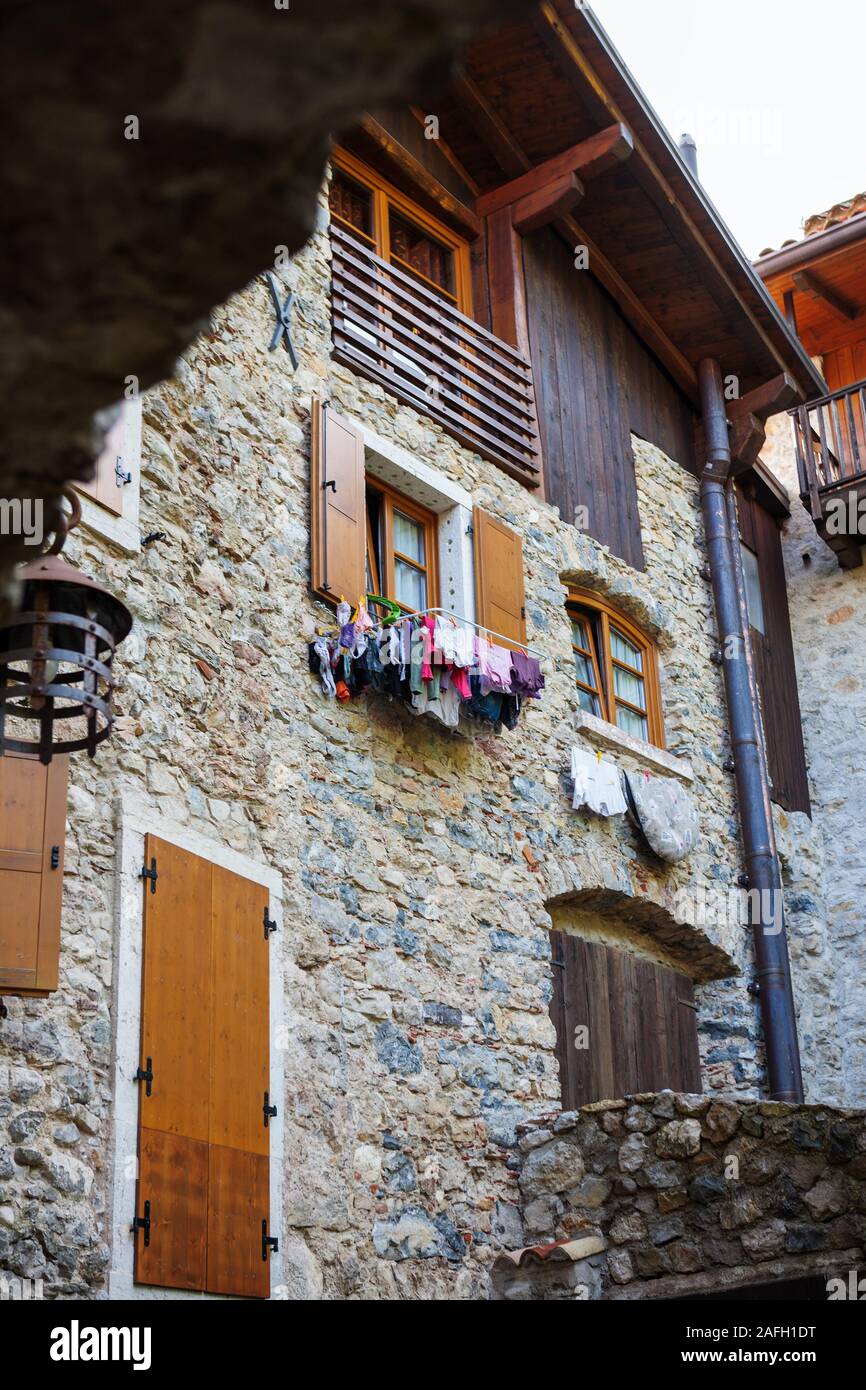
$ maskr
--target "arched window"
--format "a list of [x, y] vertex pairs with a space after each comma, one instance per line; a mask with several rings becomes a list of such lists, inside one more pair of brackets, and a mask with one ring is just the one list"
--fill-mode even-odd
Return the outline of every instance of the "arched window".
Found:
[[566, 603], [572, 626], [572, 640], [579, 704], [584, 710], [618, 727], [631, 736], [664, 748], [664, 737], [656, 649], [652, 641], [604, 599], [574, 588]]

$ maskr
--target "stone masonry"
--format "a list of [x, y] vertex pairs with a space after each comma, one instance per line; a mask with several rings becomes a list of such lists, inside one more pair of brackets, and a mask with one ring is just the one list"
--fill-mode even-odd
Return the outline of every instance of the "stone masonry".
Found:
[[[95, 762], [72, 760], [60, 988], [49, 1000], [11, 1000], [0, 1028], [0, 1272], [44, 1278], [47, 1297], [104, 1296], [111, 1259], [109, 1210], [119, 911], [115, 874], [121, 795], [134, 793], [158, 814], [276, 869], [283, 876], [287, 964], [281, 1005], [286, 1068], [283, 1212], [277, 1215], [289, 1297], [484, 1298], [497, 1250], [522, 1244], [515, 1150], [518, 1126], [558, 1106], [548, 938], [553, 912], [592, 902], [614, 932], [629, 926], [650, 942], [663, 931], [698, 982], [699, 1024], [707, 1088], [754, 1095], [763, 1082], [756, 1007], [749, 995], [750, 933], [724, 912], [706, 921], [678, 920], [677, 901], [699, 889], [728, 904], [741, 866], [721, 678], [710, 657], [716, 641], [694, 478], [645, 440], [633, 440], [647, 568], [638, 574], [507, 476], [445, 435], [433, 422], [331, 361], [327, 207], [323, 197], [316, 235], [281, 278], [297, 295], [294, 337], [301, 365], [293, 376], [285, 353], [268, 354], [273, 311], [260, 278], [225, 306], [180, 364], [176, 379], [145, 397], [141, 529], [166, 538], [132, 555], [83, 530], [70, 541], [69, 554], [126, 599], [136, 623], [119, 655], [118, 729]], [[523, 536], [529, 639], [546, 653], [547, 689], [512, 734], [461, 736], [377, 696], [345, 706], [326, 701], [307, 667], [307, 637], [331, 615], [309, 595], [309, 424], [312, 398], [324, 398], [461, 486]], [[647, 853], [625, 821], [609, 822], [571, 809], [568, 750], [589, 737], [578, 729], [564, 584], [571, 580], [608, 595], [658, 640], [668, 746], [700, 809], [701, 843], [692, 858], [667, 869]], [[622, 765], [641, 767], [641, 750], [620, 750]], [[807, 872], [809, 855], [793, 844], [796, 873]]]

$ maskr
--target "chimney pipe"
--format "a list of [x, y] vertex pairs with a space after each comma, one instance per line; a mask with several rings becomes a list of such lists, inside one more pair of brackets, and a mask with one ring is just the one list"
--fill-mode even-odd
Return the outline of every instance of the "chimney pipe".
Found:
[[694, 136], [684, 132], [680, 137], [678, 144], [678, 149], [681, 157], [696, 181], [699, 179], [697, 153], [697, 148]]

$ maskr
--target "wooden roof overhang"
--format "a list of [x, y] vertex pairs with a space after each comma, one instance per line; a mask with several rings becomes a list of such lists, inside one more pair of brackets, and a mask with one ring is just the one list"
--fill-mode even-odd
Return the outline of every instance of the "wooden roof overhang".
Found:
[[866, 211], [839, 224], [761, 257], [754, 266], [779, 308], [790, 315], [806, 351], [816, 355], [863, 340], [866, 335]]
[[429, 106], [438, 116], [442, 146], [468, 186], [477, 191], [476, 211], [493, 191], [617, 123], [625, 125], [633, 148], [629, 156], [595, 172], [569, 212], [570, 189], [560, 188], [556, 227], [570, 242], [588, 246], [590, 270], [613, 297], [628, 321], [694, 405], [698, 404], [697, 365], [704, 356], [717, 357], [725, 374], [737, 374], [742, 395], [787, 372], [804, 398], [823, 393], [824, 381], [694, 177], [592, 13], [568, 0], [544, 0], [529, 19], [481, 34], [466, 50], [462, 70], [446, 97]]

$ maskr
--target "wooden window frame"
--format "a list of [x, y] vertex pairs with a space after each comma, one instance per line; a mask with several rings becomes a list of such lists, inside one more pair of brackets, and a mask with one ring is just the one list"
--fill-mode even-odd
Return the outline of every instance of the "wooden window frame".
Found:
[[[395, 559], [399, 559], [414, 569], [425, 574], [427, 582], [427, 609], [438, 605], [438, 566], [437, 561], [438, 519], [436, 514], [378, 479], [367, 475], [365, 488], [380, 495], [382, 508], [381, 523], [381, 573], [377, 565], [373, 534], [368, 509], [367, 519], [368, 569], [381, 586], [374, 591], [382, 597], [392, 599], [406, 614], [414, 611], [399, 601], [395, 594]], [[393, 516], [395, 509], [423, 526], [426, 564], [422, 566], [411, 558], [395, 550], [393, 538], [394, 531]]]
[[[660, 748], [665, 746], [657, 651], [656, 644], [630, 620], [602, 597], [573, 587], [569, 592], [566, 606], [570, 617], [588, 612], [601, 629], [600, 651], [592, 651], [593, 667], [599, 683], [599, 697], [606, 721], [624, 733], [629, 733], [617, 721], [617, 703], [646, 719], [647, 729], [646, 742]], [[643, 710], [615, 694], [614, 667], [619, 667], [643, 681], [647, 708]], [[612, 626], [641, 651], [643, 670], [639, 670], [612, 657], [610, 630]], [[594, 647], [599, 643], [592, 623], [589, 631]], [[581, 688], [586, 689], [582, 682], [575, 681]]]
[[[336, 147], [331, 154], [331, 165], [370, 192], [373, 227], [372, 238], [331, 211], [331, 216], [348, 234], [358, 237], [383, 260], [392, 264], [453, 306], [459, 313], [472, 318], [472, 280], [470, 243], [449, 228], [404, 194], [381, 175], [342, 147]], [[454, 291], [453, 295], [392, 254], [390, 243], [390, 224], [389, 213], [392, 209], [446, 247], [454, 255]]]

